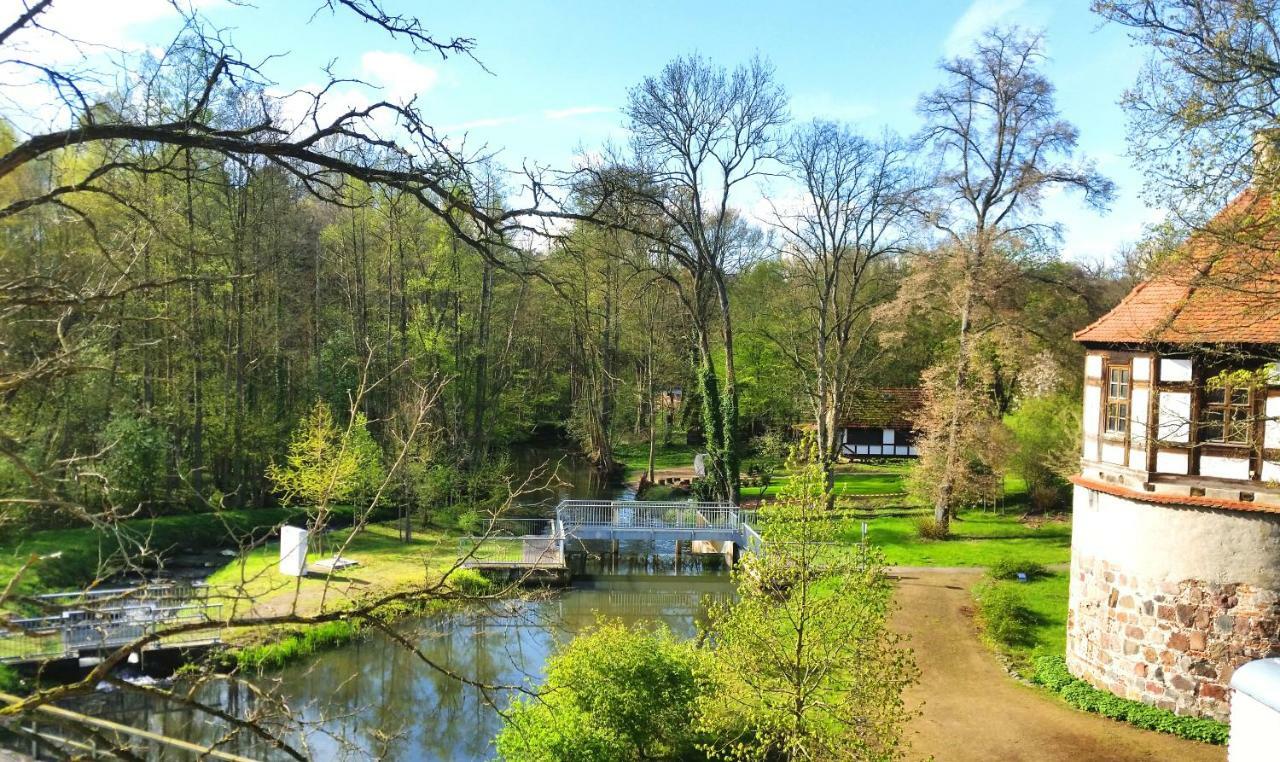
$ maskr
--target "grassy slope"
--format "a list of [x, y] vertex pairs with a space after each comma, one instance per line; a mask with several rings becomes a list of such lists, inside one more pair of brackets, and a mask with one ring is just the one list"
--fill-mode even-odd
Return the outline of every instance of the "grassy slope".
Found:
[[[683, 440], [683, 434], [673, 435], [673, 442], [665, 447], [660, 440], [655, 444], [655, 469], [691, 467], [696, 454], [701, 451], [698, 447], [686, 444]], [[648, 441], [615, 444], [614, 456], [623, 465], [627, 475], [634, 475], [646, 470], [648, 462]]]
[[[56, 556], [35, 563], [25, 572], [18, 589], [20, 593], [31, 594], [75, 588], [92, 583], [99, 572], [100, 561], [119, 554], [120, 544], [115, 535], [90, 527], [29, 532], [0, 542], [0, 579], [10, 580], [31, 556]], [[262, 533], [295, 515], [284, 509], [261, 509], [227, 511], [127, 521], [118, 525], [120, 535], [128, 538], [127, 545], [134, 553], [141, 542], [160, 553], [175, 548], [213, 548], [231, 546], [246, 535]]]
[[[361, 562], [360, 566], [335, 573], [329, 577], [310, 576], [299, 579], [278, 574], [279, 544], [273, 542], [252, 550], [211, 575], [208, 584], [237, 592], [239, 597], [252, 599], [256, 613], [278, 613], [291, 609], [295, 602], [301, 613], [314, 613], [323, 600], [326, 608], [366, 595], [400, 589], [437, 579], [459, 555], [458, 537], [438, 529], [414, 529], [412, 543], [401, 543], [395, 524], [371, 524], [354, 537], [343, 552], [343, 557]], [[351, 530], [338, 530], [325, 535], [322, 549], [313, 539], [309, 562], [333, 556], [347, 539]]]

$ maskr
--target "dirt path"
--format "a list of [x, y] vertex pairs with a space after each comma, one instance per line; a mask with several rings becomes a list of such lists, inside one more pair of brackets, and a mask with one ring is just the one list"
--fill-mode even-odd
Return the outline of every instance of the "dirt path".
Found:
[[968, 591], [977, 580], [976, 571], [947, 570], [929, 571], [904, 569], [895, 573], [900, 577], [895, 628], [909, 635], [922, 672], [921, 681], [907, 696], [913, 702], [924, 700], [923, 715], [910, 725], [911, 758], [934, 756], [938, 762], [1041, 762], [1133, 762], [1150, 760], [1222, 762], [1226, 757], [1225, 749], [1144, 730], [1075, 710], [1009, 677], [996, 659], [978, 639], [969, 617], [961, 609], [970, 603]]

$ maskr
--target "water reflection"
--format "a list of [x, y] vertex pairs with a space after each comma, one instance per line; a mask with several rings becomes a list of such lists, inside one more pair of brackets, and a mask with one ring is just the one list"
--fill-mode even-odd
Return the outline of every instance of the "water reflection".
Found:
[[[677, 565], [672, 548], [645, 543], [626, 543], [615, 558], [605, 544], [582, 547], [581, 572], [571, 589], [532, 600], [504, 602], [456, 614], [403, 623], [397, 630], [418, 652], [398, 646], [388, 635], [374, 635], [354, 645], [321, 654], [305, 666], [293, 667], [258, 681], [262, 697], [220, 682], [201, 687], [196, 693], [241, 717], [255, 716], [279, 723], [285, 715], [274, 703], [289, 707], [291, 737], [312, 759], [479, 760], [492, 758], [491, 741], [501, 722], [496, 708], [508, 702], [510, 691], [485, 691], [464, 681], [493, 685], [518, 686], [535, 684], [554, 645], [605, 616], [631, 622], [661, 622], [682, 636], [693, 636], [710, 602], [730, 596], [731, 588], [721, 558], [682, 553]], [[132, 696], [99, 693], [84, 710], [171, 736], [210, 744], [226, 737], [229, 728], [186, 711], [161, 712]], [[255, 758], [282, 759], [287, 756], [241, 734], [223, 747]]]

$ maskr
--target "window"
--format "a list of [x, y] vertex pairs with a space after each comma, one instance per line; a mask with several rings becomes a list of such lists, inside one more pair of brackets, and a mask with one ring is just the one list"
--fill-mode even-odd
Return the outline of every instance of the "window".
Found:
[[1205, 388], [1203, 422], [1200, 428], [1200, 441], [1247, 445], [1251, 443], [1251, 431], [1253, 423], [1252, 408], [1252, 394], [1250, 386], [1223, 384]]
[[1106, 415], [1104, 433], [1114, 435], [1122, 435], [1128, 434], [1130, 397], [1130, 369], [1126, 366], [1113, 366], [1108, 368], [1108, 379], [1106, 401]]

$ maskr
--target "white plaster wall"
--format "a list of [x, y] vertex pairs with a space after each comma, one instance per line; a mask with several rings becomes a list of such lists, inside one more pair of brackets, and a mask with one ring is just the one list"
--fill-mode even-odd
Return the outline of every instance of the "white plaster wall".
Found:
[[1086, 378], [1101, 378], [1102, 372], [1103, 359], [1101, 355], [1091, 353], [1086, 356], [1085, 363], [1085, 372]]
[[1250, 478], [1248, 458], [1242, 457], [1237, 458], [1217, 456], [1213, 456], [1202, 454], [1200, 461], [1200, 472], [1202, 476], [1216, 477], [1230, 479], [1246, 480]]
[[1128, 466], [1131, 468], [1146, 471], [1146, 450], [1134, 447], [1130, 449]]
[[1150, 392], [1145, 388], [1132, 388], [1131, 393], [1131, 403], [1130, 408], [1131, 414], [1131, 441], [1135, 443], [1146, 441], [1149, 396]]
[[893, 429], [886, 428], [882, 430], [882, 444], [889, 445], [894, 444], [895, 433]]
[[1135, 381], [1146, 381], [1150, 379], [1150, 359], [1146, 357], [1135, 357], [1132, 361], [1132, 379]]
[[1175, 442], [1187, 442], [1190, 428], [1191, 406], [1191, 395], [1186, 392], [1160, 392], [1158, 399], [1157, 437], [1161, 440]]
[[1124, 445], [1121, 443], [1103, 440], [1101, 459], [1104, 462], [1119, 465], [1126, 465]]
[[1280, 463], [1273, 461], [1263, 461], [1262, 466], [1261, 477], [1262, 481], [1280, 481]]
[[1280, 397], [1269, 397], [1266, 401], [1264, 412], [1265, 417], [1264, 428], [1264, 447], [1269, 448], [1280, 448]]
[[1086, 437], [1098, 435], [1101, 398], [1101, 389], [1097, 387], [1085, 387], [1083, 398], [1083, 430]]
[[1159, 450], [1156, 456], [1156, 470], [1158, 473], [1175, 474], [1186, 474], [1188, 470], [1188, 456], [1186, 452], [1179, 451]]
[[1195, 579], [1222, 584], [1236, 582], [1271, 588], [1280, 587], [1280, 515], [1161, 505], [1122, 498], [1077, 486], [1074, 491], [1072, 556], [1109, 560], [1139, 579], [1176, 581]]
[[1160, 378], [1162, 382], [1189, 382], [1192, 378], [1192, 365], [1190, 359], [1162, 358], [1160, 362]]

